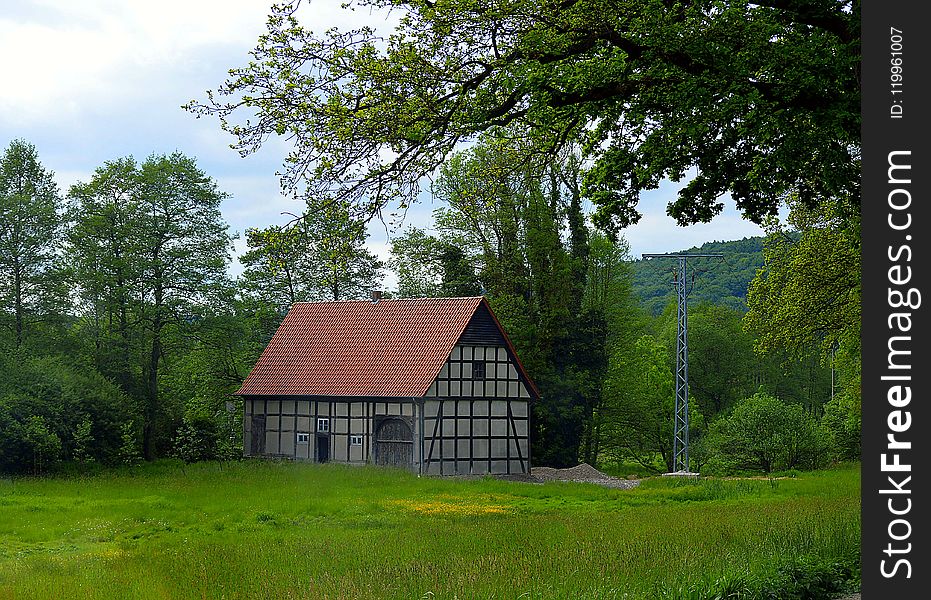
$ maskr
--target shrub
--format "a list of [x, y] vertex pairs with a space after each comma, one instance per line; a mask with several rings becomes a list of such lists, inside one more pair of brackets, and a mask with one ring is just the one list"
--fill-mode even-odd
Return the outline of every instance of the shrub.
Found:
[[117, 453], [119, 463], [130, 466], [138, 464], [142, 461], [142, 455], [140, 449], [140, 443], [139, 436], [133, 421], [127, 421], [120, 426], [120, 435], [121, 443]]
[[859, 398], [852, 397], [852, 395], [845, 392], [835, 396], [832, 400], [825, 405], [822, 420], [823, 426], [832, 432], [839, 459], [856, 460], [861, 457], [861, 414]]
[[798, 468], [805, 469], [814, 469], [824, 465], [831, 460], [832, 442], [830, 433], [809, 416], [800, 405], [787, 404], [770, 395], [760, 392], [737, 404], [730, 415], [715, 422], [708, 433], [707, 451], [714, 456], [707, 461], [725, 470], [742, 470], [761, 471], [767, 473]]
[[[116, 385], [86, 365], [72, 364], [56, 357], [34, 357], [22, 352], [0, 353], [0, 473], [23, 473], [35, 469], [34, 458], [24, 437], [29, 430], [32, 442], [43, 446], [42, 468], [52, 467], [58, 459], [107, 463], [116, 461], [121, 442], [121, 424], [133, 418], [136, 412], [134, 404]], [[52, 438], [42, 433], [43, 429], [58, 440], [58, 451], [44, 443]], [[41, 422], [30, 423], [31, 417], [41, 417]]]
[[185, 416], [183, 424], [178, 430], [174, 440], [174, 446], [173, 455], [188, 464], [217, 458], [218, 427], [215, 419], [210, 415], [199, 413], [190, 413]]

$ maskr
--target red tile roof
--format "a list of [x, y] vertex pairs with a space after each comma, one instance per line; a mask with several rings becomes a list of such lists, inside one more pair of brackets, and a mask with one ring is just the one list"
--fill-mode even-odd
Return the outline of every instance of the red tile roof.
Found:
[[251, 372], [236, 395], [300, 395], [378, 397], [419, 397], [425, 394], [479, 306], [486, 301], [481, 297], [439, 298], [298, 303], [291, 308]]

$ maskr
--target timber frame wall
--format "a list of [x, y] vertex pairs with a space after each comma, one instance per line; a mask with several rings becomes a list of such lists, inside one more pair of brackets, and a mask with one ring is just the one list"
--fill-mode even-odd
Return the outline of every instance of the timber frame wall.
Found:
[[[412, 470], [421, 473], [443, 475], [466, 474], [508, 474], [529, 473], [531, 465], [529, 432], [530, 388], [498, 325], [483, 304], [475, 314], [424, 396], [420, 398], [360, 398], [305, 396], [244, 396], [244, 451], [246, 455], [275, 456], [318, 461], [318, 437], [326, 437], [329, 461], [362, 464], [375, 462], [375, 428], [383, 417], [397, 416], [411, 427]], [[329, 431], [316, 430], [320, 418], [329, 418]], [[352, 436], [361, 436], [361, 445], [351, 445]], [[307, 434], [308, 442], [298, 443], [299, 434]], [[263, 424], [264, 436], [257, 428]]]
[[[424, 399], [423, 422], [423, 472], [429, 474], [491, 474], [528, 473], [530, 469], [529, 421], [529, 406], [530, 394], [515, 365], [515, 361], [505, 346], [456, 345]], [[476, 366], [484, 371], [484, 378], [475, 379]]]
[[[415, 399], [377, 399], [288, 396], [253, 396], [244, 398], [244, 454], [251, 456], [273, 456], [318, 461], [316, 436], [329, 437], [329, 461], [362, 464], [369, 463], [374, 456], [374, 422], [376, 416], [392, 416], [405, 417], [412, 425], [414, 440], [418, 438]], [[264, 449], [253, 448], [253, 416], [265, 416]], [[319, 418], [329, 419], [328, 432], [318, 431], [317, 427]], [[308, 433], [308, 443], [298, 443], [298, 433]], [[361, 445], [353, 446], [350, 439], [354, 436], [361, 436]], [[414, 463], [420, 462], [415, 442]]]

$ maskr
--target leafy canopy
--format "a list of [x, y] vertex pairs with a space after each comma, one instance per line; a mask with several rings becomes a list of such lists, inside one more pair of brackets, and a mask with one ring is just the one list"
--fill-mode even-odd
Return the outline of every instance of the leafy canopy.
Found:
[[518, 0], [496, 1], [360, 0], [362, 7], [399, 11], [402, 19], [387, 39], [370, 28], [315, 34], [298, 21], [299, 0], [273, 6], [266, 33], [260, 37], [248, 65], [231, 70], [229, 78], [203, 101], [192, 101], [184, 107], [198, 116], [213, 115], [238, 139], [233, 146], [244, 155], [257, 151], [271, 135], [284, 136], [295, 144], [282, 172], [283, 187], [316, 203], [335, 198], [351, 201], [359, 217], [376, 217], [387, 203], [397, 200], [402, 209], [420, 193], [419, 179], [434, 172], [459, 143], [505, 125], [525, 137], [521, 158], [525, 163], [557, 155], [567, 148], [584, 148], [590, 161], [583, 192], [598, 206], [596, 221], [604, 228], [624, 227], [640, 219], [636, 207], [641, 190], [656, 188], [662, 179], [691, 178], [667, 210], [681, 224], [707, 221], [722, 210], [721, 196], [729, 193], [747, 217], [756, 221], [775, 213], [780, 202], [793, 193], [811, 207], [830, 197], [855, 205], [859, 202], [860, 109], [859, 64], [859, 0], [758, 0], [677, 2], [670, 0]]

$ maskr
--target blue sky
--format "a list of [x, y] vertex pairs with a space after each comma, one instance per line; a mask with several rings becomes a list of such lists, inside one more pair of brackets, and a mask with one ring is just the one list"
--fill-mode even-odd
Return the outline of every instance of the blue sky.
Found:
[[[23, 138], [36, 146], [43, 165], [54, 172], [63, 193], [76, 181], [87, 181], [102, 162], [129, 155], [139, 158], [179, 150], [192, 157], [231, 197], [223, 203], [222, 212], [234, 232], [288, 221], [282, 212], [298, 212], [301, 206], [280, 195], [276, 172], [288, 148], [273, 140], [258, 154], [243, 159], [228, 146], [234, 139], [220, 130], [216, 119], [196, 119], [179, 107], [193, 98], [202, 99], [206, 89], [216, 89], [230, 68], [245, 64], [258, 36], [263, 32], [270, 2], [249, 0], [18, 0], [4, 4], [0, 17], [0, 66], [4, 80], [0, 90], [0, 145], [4, 150], [14, 138]], [[639, 206], [644, 215], [640, 223], [624, 232], [634, 254], [674, 251], [713, 240], [731, 240], [762, 233], [758, 226], [742, 219], [731, 204], [711, 223], [682, 228], [664, 213], [666, 204], [674, 197], [677, 185], [670, 183], [643, 195]], [[351, 12], [340, 9], [341, 0], [305, 0], [297, 16], [317, 33], [336, 25], [341, 29], [366, 25], [389, 31], [397, 20], [393, 15], [375, 14], [364, 8]], [[420, 226], [428, 225], [434, 205], [428, 200], [409, 209], [406, 222]], [[381, 224], [372, 225], [370, 247], [379, 255], [386, 258], [389, 235]]]

